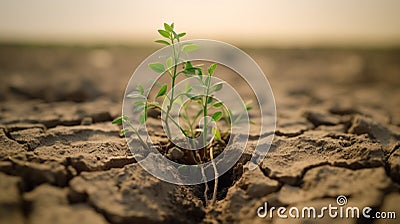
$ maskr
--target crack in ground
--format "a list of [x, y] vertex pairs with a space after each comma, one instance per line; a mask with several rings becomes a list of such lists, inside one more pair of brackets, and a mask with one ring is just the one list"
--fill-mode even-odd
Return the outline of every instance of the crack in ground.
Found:
[[[358, 163], [351, 164], [334, 162], [324, 161], [317, 164], [313, 164], [302, 169], [302, 170], [299, 176], [294, 176], [276, 177], [271, 175], [271, 170], [267, 167], [264, 168], [260, 167], [261, 170], [264, 174], [266, 176], [281, 183], [290, 185], [291, 186], [297, 187], [301, 186], [302, 182], [303, 179], [306, 173], [312, 169], [328, 165], [328, 166], [340, 168], [344, 168], [355, 171], [356, 170], [366, 169], [373, 168], [384, 167], [384, 164], [370, 164], [369, 166], [365, 166], [353, 165]], [[296, 179], [293, 181], [283, 180], [288, 177], [291, 178]]]

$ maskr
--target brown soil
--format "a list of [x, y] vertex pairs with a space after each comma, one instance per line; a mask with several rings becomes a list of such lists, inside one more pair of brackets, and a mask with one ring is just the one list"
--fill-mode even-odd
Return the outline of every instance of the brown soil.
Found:
[[[257, 217], [256, 210], [268, 200], [269, 206], [309, 206], [322, 207], [330, 203], [336, 205], [336, 196], [346, 195], [350, 205], [361, 207], [370, 206], [376, 211], [396, 211], [400, 216], [400, 112], [400, 52], [393, 50], [246, 50], [259, 63], [269, 79], [275, 95], [278, 113], [276, 134], [270, 151], [259, 168], [251, 172], [243, 168], [251, 156], [246, 152], [235, 167], [220, 178], [217, 201], [214, 210], [204, 209], [203, 186], [178, 186], [163, 182], [150, 175], [137, 164], [126, 145], [124, 138], [119, 138], [119, 127], [111, 124], [111, 120], [120, 114], [123, 91], [134, 69], [154, 49], [113, 47], [105, 48], [42, 47], [0, 46], [0, 223], [217, 223], [307, 223], [305, 219], [292, 220], [261, 218]], [[337, 219], [341, 223], [371, 223], [375, 220]], [[373, 223], [397, 223], [396, 220], [378, 220]], [[248, 148], [252, 148], [257, 136], [252, 136]], [[320, 223], [332, 223], [331, 219], [316, 219]]]

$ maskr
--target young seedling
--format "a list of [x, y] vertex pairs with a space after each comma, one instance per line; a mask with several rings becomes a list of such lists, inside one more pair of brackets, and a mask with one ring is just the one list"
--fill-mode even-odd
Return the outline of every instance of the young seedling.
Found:
[[[137, 137], [144, 148], [150, 148], [147, 142], [140, 136], [140, 130], [146, 123], [148, 110], [153, 109], [158, 110], [166, 116], [162, 121], [164, 125], [167, 139], [171, 139], [171, 132], [170, 121], [189, 139], [201, 138], [201, 141], [190, 141], [191, 145], [202, 150], [188, 150], [188, 154], [192, 155], [190, 159], [198, 165], [212, 160], [215, 175], [214, 190], [211, 201], [208, 201], [207, 191], [209, 186], [205, 182], [205, 199], [208, 205], [214, 204], [216, 198], [218, 183], [218, 170], [213, 160], [214, 156], [214, 147], [213, 142], [208, 143], [212, 138], [214, 142], [221, 141], [221, 131], [216, 125], [212, 129], [212, 137], [208, 131], [212, 122], [219, 122], [222, 118], [230, 128], [234, 122], [239, 122], [242, 118], [234, 115], [230, 109], [224, 107], [224, 102], [218, 102], [214, 96], [223, 88], [223, 82], [212, 83], [212, 78], [217, 67], [217, 64], [211, 64], [205, 72], [201, 65], [194, 65], [189, 61], [184, 62], [180, 65], [182, 52], [183, 53], [198, 49], [198, 46], [191, 44], [179, 44], [182, 38], [187, 33], [177, 33], [174, 28], [174, 24], [168, 24], [164, 23], [164, 28], [157, 31], [164, 39], [157, 40], [154, 42], [169, 46], [172, 51], [172, 56], [168, 57], [164, 63], [156, 62], [148, 64], [150, 69], [160, 74], [166, 73], [170, 79], [169, 85], [166, 83], [158, 84], [158, 90], [153, 99], [148, 98], [151, 89], [144, 89], [139, 83], [134, 91], [127, 95], [127, 97], [133, 99], [134, 112], [139, 113], [137, 128], [131, 123], [127, 116], [123, 115], [113, 121], [113, 124], [127, 124], [125, 129], [121, 130], [121, 135], [133, 134]], [[177, 91], [176, 86], [177, 78], [182, 75], [196, 80], [197, 84], [192, 86], [186, 85], [184, 91]], [[178, 117], [184, 121], [182, 125], [171, 115], [171, 111], [174, 104], [182, 106], [182, 112]], [[161, 100], [166, 100], [167, 106], [165, 110], [160, 103]], [[202, 94], [193, 94], [194, 89], [201, 90]], [[195, 107], [195, 113], [191, 113], [189, 107]], [[205, 180], [204, 170], [202, 169], [202, 175]], [[202, 125], [197, 125], [202, 119]], [[245, 109], [251, 109], [248, 105]], [[168, 85], [170, 89], [168, 95]]]

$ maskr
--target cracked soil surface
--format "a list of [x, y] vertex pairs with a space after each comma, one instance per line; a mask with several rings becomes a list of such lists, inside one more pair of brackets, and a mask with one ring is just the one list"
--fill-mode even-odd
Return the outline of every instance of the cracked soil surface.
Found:
[[[299, 219], [259, 218], [255, 211], [267, 201], [269, 206], [301, 207], [308, 206], [321, 207], [336, 203], [336, 196], [346, 195], [349, 206], [370, 207], [375, 211], [394, 211], [400, 216], [400, 51], [391, 50], [247, 50], [265, 72], [274, 91], [277, 108], [277, 127], [271, 149], [258, 169], [251, 171], [244, 168], [251, 155], [245, 152], [235, 167], [220, 178], [217, 201], [213, 210], [204, 207], [203, 186], [179, 186], [163, 182], [150, 175], [137, 164], [123, 138], [119, 137], [119, 127], [111, 124], [111, 120], [120, 114], [123, 91], [134, 69], [153, 50], [144, 48], [93, 48], [0, 46], [0, 223], [166, 223], [333, 223], [399, 223], [395, 220], [351, 219]], [[254, 147], [254, 136], [246, 147]]]

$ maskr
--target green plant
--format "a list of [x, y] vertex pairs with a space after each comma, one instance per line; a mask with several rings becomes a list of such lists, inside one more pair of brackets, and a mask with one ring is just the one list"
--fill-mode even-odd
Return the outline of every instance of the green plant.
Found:
[[[135, 90], [127, 95], [127, 97], [134, 99], [134, 111], [139, 113], [138, 121], [139, 125], [136, 129], [125, 115], [123, 115], [112, 122], [116, 124], [126, 123], [125, 129], [121, 130], [121, 135], [133, 134], [137, 136], [143, 147], [148, 148], [149, 146], [139, 133], [141, 127], [146, 124], [148, 110], [153, 109], [161, 111], [165, 116], [163, 121], [166, 131], [166, 136], [171, 139], [171, 132], [170, 121], [189, 139], [189, 143], [192, 147], [201, 148], [201, 150], [188, 150], [192, 160], [197, 164], [201, 164], [208, 161], [213, 161], [214, 153], [214, 147], [212, 142], [207, 144], [209, 138], [214, 137], [214, 141], [222, 141], [222, 132], [217, 126], [213, 126], [211, 135], [207, 132], [212, 122], [224, 121], [229, 127], [235, 122], [240, 122], [240, 117], [233, 114], [231, 110], [224, 107], [224, 102], [217, 101], [214, 96], [223, 88], [223, 82], [212, 83], [212, 78], [218, 65], [212, 63], [205, 72], [202, 65], [193, 65], [191, 61], [187, 61], [181, 62], [181, 55], [186, 52], [197, 50], [198, 46], [188, 43], [180, 44], [182, 38], [187, 33], [177, 33], [174, 28], [174, 24], [168, 24], [164, 23], [164, 28], [157, 31], [164, 39], [154, 41], [169, 46], [172, 51], [172, 55], [166, 58], [165, 63], [157, 62], [148, 64], [149, 68], [160, 74], [166, 73], [170, 79], [170, 83], [157, 84], [158, 90], [153, 99], [149, 99], [149, 94], [153, 89], [144, 89], [139, 83]], [[184, 76], [195, 79], [197, 84], [192, 86], [186, 85], [184, 91], [177, 91], [176, 86], [176, 81], [179, 76]], [[171, 116], [171, 110], [174, 104], [182, 105], [182, 110], [178, 117], [185, 122], [181, 124]], [[215, 185], [211, 205], [215, 200], [218, 182], [218, 172], [214, 163], [213, 163], [215, 175]], [[161, 106], [160, 101], [165, 101], [167, 105], [166, 110]], [[205, 198], [207, 202], [208, 187], [206, 183]], [[202, 119], [203, 122], [200, 127], [198, 125]], [[205, 177], [204, 170], [202, 170], [203, 179]], [[196, 138], [202, 141], [191, 141]], [[251, 109], [248, 105], [245, 109]], [[196, 88], [197, 94], [193, 93]]]

